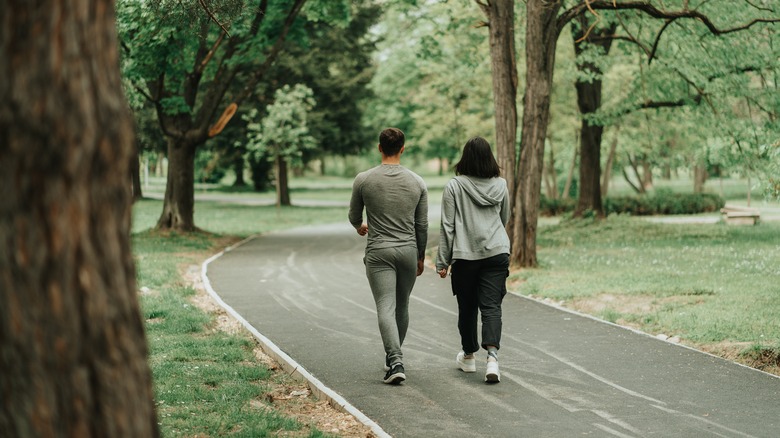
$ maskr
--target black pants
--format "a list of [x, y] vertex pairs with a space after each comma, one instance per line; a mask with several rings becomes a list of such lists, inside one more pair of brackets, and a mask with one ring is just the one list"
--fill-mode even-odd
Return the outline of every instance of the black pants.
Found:
[[[478, 260], [465, 260], [459, 259], [454, 262], [451, 269], [451, 282], [453, 292], [457, 299], [459, 311], [458, 326], [461, 337], [462, 348], [465, 354], [469, 354], [479, 351], [480, 347], [485, 348], [490, 345], [500, 348], [500, 342], [502, 326], [502, 315], [501, 304], [506, 292], [506, 282], [509, 272], [509, 254], [501, 254], [489, 258]], [[480, 344], [477, 335], [478, 322], [477, 318], [480, 311], [482, 319], [482, 340]]]

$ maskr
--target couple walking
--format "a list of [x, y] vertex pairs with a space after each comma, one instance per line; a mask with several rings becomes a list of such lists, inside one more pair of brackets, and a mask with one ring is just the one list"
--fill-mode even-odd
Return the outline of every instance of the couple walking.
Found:
[[[454, 166], [456, 176], [445, 185], [442, 199], [441, 226], [436, 268], [440, 278], [451, 277], [452, 290], [458, 302], [458, 327], [461, 339], [461, 350], [456, 357], [457, 366], [466, 373], [476, 372], [476, 353], [483, 347], [487, 352], [485, 382], [496, 383], [500, 380], [498, 361], [501, 332], [501, 304], [506, 291], [505, 283], [508, 275], [510, 244], [505, 228], [509, 215], [509, 203], [507, 186], [487, 141], [479, 136], [466, 141], [460, 161]], [[349, 221], [361, 236], [368, 236], [364, 260], [368, 280], [376, 305], [380, 333], [385, 349], [385, 383], [398, 384], [406, 379], [401, 348], [409, 325], [409, 298], [417, 276], [422, 275], [427, 241], [428, 219], [427, 188], [422, 178], [399, 164], [405, 142], [403, 131], [389, 127], [380, 133], [378, 149], [381, 154], [381, 165], [358, 174], [354, 181], [349, 211]], [[482, 343], [478, 337], [478, 315], [482, 313]], [[363, 221], [363, 209], [367, 220]]]

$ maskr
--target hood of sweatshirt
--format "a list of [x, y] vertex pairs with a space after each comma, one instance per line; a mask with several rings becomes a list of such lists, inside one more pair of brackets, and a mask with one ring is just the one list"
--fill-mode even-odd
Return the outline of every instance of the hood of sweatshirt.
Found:
[[462, 175], [458, 175], [454, 179], [476, 204], [482, 206], [493, 206], [499, 204], [504, 198], [507, 189], [505, 180], [502, 178], [476, 178]]

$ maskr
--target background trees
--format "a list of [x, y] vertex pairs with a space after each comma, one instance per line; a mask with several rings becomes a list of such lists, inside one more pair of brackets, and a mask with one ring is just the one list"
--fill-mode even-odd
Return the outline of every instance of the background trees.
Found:
[[[651, 20], [650, 31], [646, 33], [655, 37], [647, 41], [628, 32], [628, 25], [622, 26], [628, 33], [623, 37], [647, 49], [649, 59], [653, 59], [666, 30], [685, 21], [688, 26], [688, 39], [695, 40], [702, 31], [717, 36], [750, 29], [755, 25], [780, 20], [776, 13], [769, 18], [764, 18], [767, 12], [776, 12], [771, 9], [745, 2], [737, 15], [741, 20], [739, 25], [718, 27], [717, 22], [733, 23], [734, 16], [730, 6], [712, 5], [707, 2], [691, 5], [689, 1], [675, 2], [674, 6], [653, 1], [607, 1], [587, 0], [580, 2], [553, 2], [529, 1], [526, 6], [526, 31], [525, 35], [526, 77], [518, 176], [518, 188], [515, 206], [515, 220], [513, 234], [513, 263], [520, 266], [529, 267], [537, 266], [536, 249], [536, 234], [545, 144], [550, 115], [550, 98], [555, 68], [555, 55], [560, 34], [572, 21], [589, 13], [600, 18], [598, 11], [608, 10], [618, 14], [625, 11]], [[581, 195], [601, 196], [589, 186], [596, 185], [601, 178], [587, 177], [588, 191], [581, 191]], [[593, 166], [596, 173], [601, 161], [594, 157], [583, 157], [582, 162]], [[601, 148], [589, 147], [581, 150], [596, 153]], [[584, 37], [596, 27], [597, 21], [585, 33]], [[582, 19], [579, 26], [585, 25], [587, 21]], [[502, 74], [494, 68], [493, 75]], [[694, 20], [703, 24], [696, 26]], [[588, 141], [596, 141], [597, 136]], [[592, 175], [592, 170], [584, 175]]]
[[50, 436], [153, 437], [158, 435], [143, 324], [138, 306], [134, 265], [130, 245], [130, 160], [134, 156], [132, 122], [121, 88], [113, 2], [101, 0], [76, 0], [65, 6], [52, 2], [5, 1], [0, 11], [0, 146], [0, 240], [4, 247], [0, 254], [0, 384], [4, 400], [0, 408], [0, 436]]

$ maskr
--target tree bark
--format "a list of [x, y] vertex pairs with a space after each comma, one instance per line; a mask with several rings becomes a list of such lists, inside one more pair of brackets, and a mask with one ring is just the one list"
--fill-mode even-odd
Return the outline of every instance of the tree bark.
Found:
[[[517, 117], [516, 99], [518, 82], [515, 52], [514, 17], [514, 0], [494, 0], [489, 2], [477, 2], [483, 11], [488, 21], [492, 79], [494, 102], [497, 160], [510, 192], [510, 199], [514, 199], [517, 187], [516, 176], [516, 161]], [[512, 235], [511, 224], [508, 230]]]
[[518, 180], [518, 188], [516, 194], [516, 206], [511, 260], [513, 265], [523, 267], [538, 267], [536, 248], [536, 236], [538, 222], [541, 182], [544, 154], [544, 141], [546, 137], [550, 114], [550, 101], [557, 39], [560, 32], [556, 18], [561, 6], [560, 2], [547, 3], [539, 1], [528, 1], [527, 6], [526, 45], [526, 91], [522, 102], [524, 106]]
[[0, 9], [0, 136], [0, 241], [4, 247], [0, 259], [0, 437], [159, 437], [142, 319], [136, 296], [135, 271], [130, 240], [131, 218], [130, 161], [133, 156], [132, 120], [121, 87], [113, 0], [74, 0], [70, 2], [7, 0]]
[[247, 185], [244, 176], [245, 165], [245, 161], [243, 155], [237, 155], [233, 162], [234, 171], [236, 176], [236, 179], [233, 185], [235, 187], [244, 187]]
[[175, 229], [183, 231], [194, 231], [196, 228], [194, 224], [194, 173], [195, 145], [184, 141], [178, 142], [172, 138], [168, 138], [168, 167], [163, 209], [157, 224], [157, 229]]
[[567, 174], [567, 178], [565, 182], [561, 196], [562, 199], [569, 199], [572, 185], [573, 181], [573, 177], [575, 170], [577, 166], [578, 151], [575, 149], [573, 153], [572, 160]]
[[545, 181], [547, 186], [547, 197], [551, 199], [558, 199], [557, 173], [555, 167], [555, 159], [553, 142], [550, 139], [550, 150], [549, 159], [546, 168], [547, 169]]
[[289, 193], [288, 176], [288, 168], [286, 160], [279, 154], [276, 158], [276, 180], [277, 202], [277, 206], [289, 206], [291, 205]]
[[607, 196], [608, 193], [610, 180], [618, 143], [618, 136], [620, 128], [618, 124], [615, 128], [613, 139], [611, 143], [604, 169], [601, 186], [601, 193], [602, 199]]
[[698, 194], [704, 192], [704, 187], [708, 177], [706, 166], [697, 163], [694, 167], [694, 185], [693, 192]]
[[130, 171], [132, 183], [132, 198], [133, 202], [142, 199], [142, 188], [140, 172], [140, 162], [139, 149], [137, 144], [135, 144], [133, 150], [133, 155], [130, 162]]

